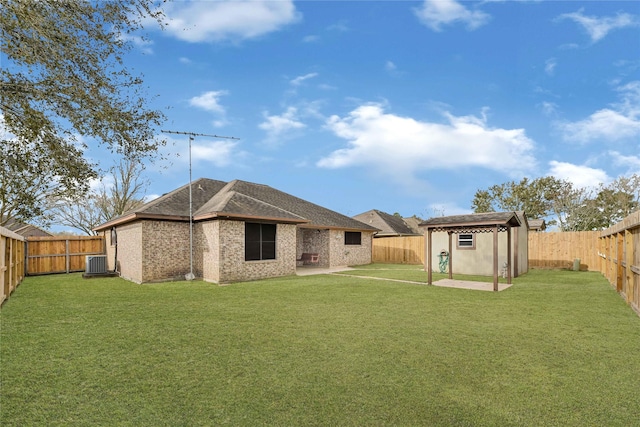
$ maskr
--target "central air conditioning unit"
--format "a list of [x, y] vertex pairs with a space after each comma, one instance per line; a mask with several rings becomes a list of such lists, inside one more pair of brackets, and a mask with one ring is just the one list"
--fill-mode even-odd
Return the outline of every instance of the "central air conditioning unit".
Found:
[[103, 274], [107, 273], [107, 260], [106, 255], [93, 255], [91, 256], [86, 256], [86, 265], [85, 274]]

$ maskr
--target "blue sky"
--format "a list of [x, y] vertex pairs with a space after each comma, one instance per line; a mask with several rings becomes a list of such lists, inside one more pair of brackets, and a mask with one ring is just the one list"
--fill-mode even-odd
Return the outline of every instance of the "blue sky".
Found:
[[[254, 1], [175, 1], [164, 6], [170, 25], [161, 32], [151, 22], [146, 28], [147, 43], [133, 37], [135, 47], [127, 57], [126, 66], [143, 75], [155, 107], [165, 109], [169, 120], [163, 129], [236, 137], [240, 140], [197, 137], [193, 145], [193, 178], [204, 177], [226, 181], [238, 179], [265, 184], [350, 216], [372, 209], [412, 216], [468, 214], [475, 191], [509, 181], [551, 175], [572, 181], [578, 187], [607, 183], [620, 176], [640, 172], [640, 1], [507, 1], [461, 2], [450, 0], [424, 1]], [[189, 182], [187, 137], [166, 134], [169, 142], [165, 150], [171, 161], [147, 166], [150, 196], [162, 194]], [[93, 149], [87, 155], [109, 167], [106, 149]]]

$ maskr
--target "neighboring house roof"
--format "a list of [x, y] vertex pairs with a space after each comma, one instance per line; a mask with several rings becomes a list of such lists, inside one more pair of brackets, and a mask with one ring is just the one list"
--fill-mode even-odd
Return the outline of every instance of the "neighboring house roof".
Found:
[[379, 233], [376, 233], [376, 237], [391, 236], [412, 235], [417, 234], [404, 222], [403, 218], [374, 209], [357, 215], [353, 217], [355, 219], [373, 227], [380, 229]]
[[[197, 221], [217, 218], [266, 220], [287, 223], [299, 224], [311, 228], [335, 228], [352, 230], [373, 231], [377, 229], [346, 216], [265, 185], [236, 180], [227, 183], [206, 178], [200, 178], [191, 183], [193, 220]], [[189, 221], [189, 183], [113, 220], [96, 227], [96, 231], [140, 219], [159, 219], [183, 221]]]
[[24, 237], [30, 237], [34, 236], [41, 237], [48, 237], [54, 235], [36, 226], [29, 224], [27, 224], [11, 219], [2, 226], [11, 231]]
[[431, 218], [421, 223], [420, 226], [423, 227], [433, 228], [437, 230], [458, 229], [464, 230], [479, 229], [486, 229], [493, 226], [506, 227], [518, 227], [522, 225], [519, 215], [515, 212], [491, 212], [487, 213], [478, 213], [472, 214], [437, 217]]
[[422, 234], [422, 232], [419, 227], [420, 223], [422, 223], [424, 220], [414, 215], [415, 216], [408, 217], [404, 217], [403, 219], [406, 225], [416, 234]]
[[546, 229], [546, 223], [544, 219], [532, 219], [530, 220], [529, 221], [529, 226], [531, 230], [536, 231], [542, 231]]

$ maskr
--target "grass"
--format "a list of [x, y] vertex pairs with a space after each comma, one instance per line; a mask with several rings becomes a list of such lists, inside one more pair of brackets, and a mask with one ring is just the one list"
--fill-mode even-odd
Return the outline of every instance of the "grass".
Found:
[[[172, 426], [178, 425], [459, 426], [535, 426], [638, 425], [640, 410], [638, 403], [640, 355], [640, 320], [598, 273], [534, 270], [514, 280], [514, 286], [499, 293], [442, 288], [333, 275], [282, 278], [221, 287], [201, 282], [137, 285], [116, 278], [84, 280], [78, 275], [28, 277], [1, 309], [0, 376], [2, 383], [0, 422], [3, 426], [45, 425]], [[371, 273], [382, 267], [396, 270], [396, 278], [413, 277], [412, 267], [373, 266], [366, 269]]]

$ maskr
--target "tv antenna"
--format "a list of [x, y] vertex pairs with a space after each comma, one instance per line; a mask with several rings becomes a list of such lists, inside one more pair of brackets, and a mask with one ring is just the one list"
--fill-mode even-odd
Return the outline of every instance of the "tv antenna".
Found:
[[190, 281], [194, 280], [195, 276], [193, 272], [193, 213], [192, 190], [192, 158], [191, 151], [192, 143], [195, 139], [196, 136], [200, 136], [213, 138], [239, 140], [240, 138], [229, 136], [221, 136], [212, 134], [208, 134], [191, 132], [186, 132], [165, 130], [161, 130], [162, 133], [171, 134], [187, 135], [189, 138], [189, 228], [190, 250], [190, 272], [185, 275], [185, 279]]

